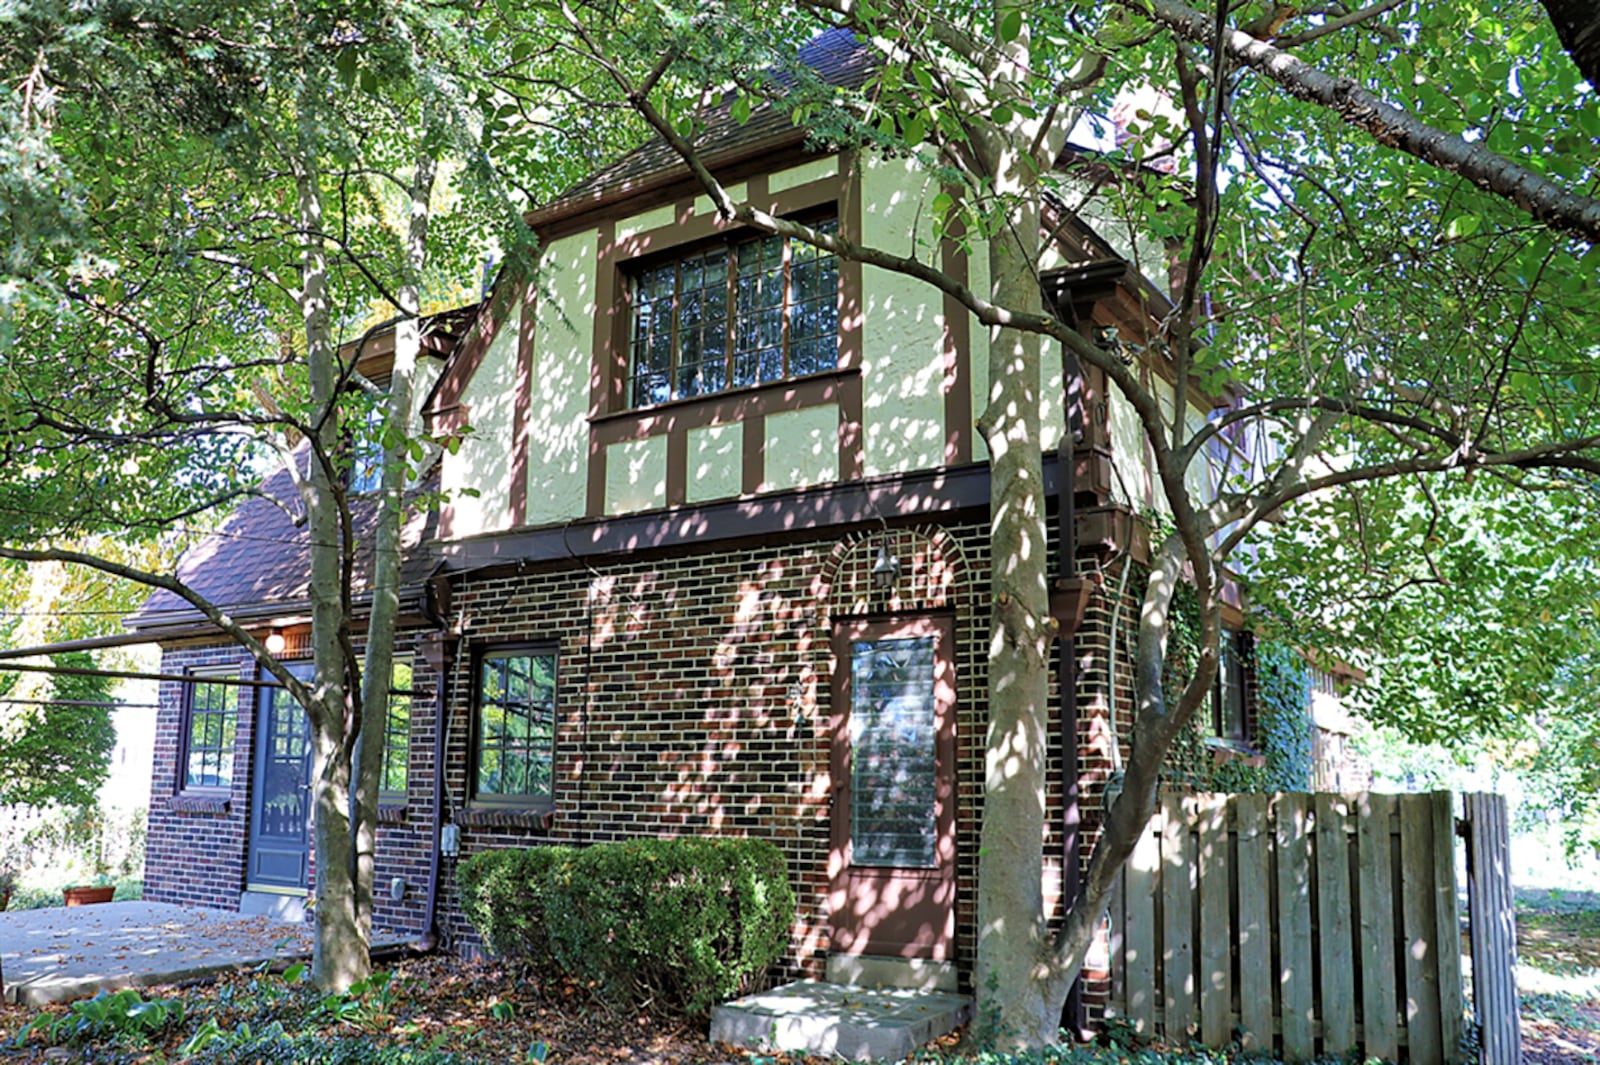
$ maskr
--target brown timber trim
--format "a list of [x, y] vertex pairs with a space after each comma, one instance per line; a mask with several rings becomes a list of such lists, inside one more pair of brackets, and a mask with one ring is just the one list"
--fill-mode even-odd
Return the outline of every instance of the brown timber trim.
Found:
[[[862, 264], [856, 260], [840, 261], [840, 297], [838, 321], [839, 368], [844, 369], [858, 369], [863, 363], [864, 294]], [[863, 229], [860, 157], [852, 151], [840, 156], [840, 170], [838, 216], [841, 233], [847, 240], [860, 244]]]
[[[544, 244], [593, 226], [605, 218], [616, 218], [621, 210], [634, 214], [705, 193], [702, 186], [680, 161], [675, 160], [670, 166], [649, 174], [558, 201], [526, 214], [525, 219]], [[708, 152], [703, 159], [725, 188], [753, 176], [785, 169], [818, 159], [821, 153], [805, 149], [806, 129], [789, 128], [774, 136], [724, 152]]]
[[681, 506], [686, 500], [688, 463], [687, 429], [683, 427], [677, 427], [667, 434], [666, 447], [665, 494], [667, 506]]
[[[568, 524], [495, 533], [438, 545], [443, 569], [448, 573], [656, 550], [704, 549], [709, 543], [813, 535], [817, 532], [904, 519], [986, 512], [989, 506], [989, 470], [986, 463], [974, 463], [963, 466], [889, 475], [825, 486], [782, 491], [751, 499], [731, 499], [614, 517], [585, 518]], [[1053, 452], [1043, 456], [1046, 494], [1056, 493], [1058, 460]], [[1080, 538], [1086, 549], [1104, 546], [1082, 529], [1095, 513], [1080, 515]], [[1128, 524], [1101, 524], [1092, 531], [1127, 534]], [[1085, 484], [1087, 455], [1078, 455], [1078, 484]], [[1132, 515], [1118, 511], [1129, 523]]]
[[513, 527], [524, 525], [527, 520], [530, 432], [534, 346], [536, 342], [537, 286], [530, 281], [522, 293], [522, 311], [516, 356], [516, 371], [509, 495], [510, 517]]
[[765, 411], [746, 417], [742, 423], [742, 452], [741, 491], [745, 494], [755, 494], [761, 491], [765, 473]]
[[804, 377], [750, 386], [691, 399], [677, 400], [634, 411], [627, 411], [592, 419], [591, 434], [602, 446], [666, 434], [678, 429], [695, 429], [761, 418], [774, 413], [799, 410], [832, 402], [841, 404], [845, 381], [852, 379], [859, 380], [859, 371], [831, 370]]
[[627, 307], [622, 305], [631, 298], [626, 286], [621, 285], [617, 270], [618, 249], [614, 222], [607, 221], [598, 227], [596, 260], [595, 307], [593, 327], [594, 360], [591, 367], [590, 418], [619, 408], [626, 389], [627, 357]]
[[[947, 293], [943, 296], [945, 465], [957, 465], [972, 461], [973, 445], [972, 437], [973, 427], [971, 320], [967, 308], [955, 297]], [[956, 219], [941, 245], [941, 268], [947, 276], [965, 287], [969, 280], [968, 255], [958, 242], [965, 234], [965, 227]]]

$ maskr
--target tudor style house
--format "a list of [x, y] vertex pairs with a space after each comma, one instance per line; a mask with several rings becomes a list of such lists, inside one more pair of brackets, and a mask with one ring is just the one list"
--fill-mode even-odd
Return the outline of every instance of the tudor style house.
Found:
[[[544, 251], [534, 278], [503, 277], [443, 360], [422, 412], [437, 434], [463, 434], [435, 471], [447, 503], [410, 526], [406, 617], [386, 750], [376, 921], [469, 948], [476, 941], [455, 900], [455, 863], [484, 849], [691, 833], [762, 836], [784, 848], [798, 899], [788, 969], [817, 976], [881, 957], [922, 959], [939, 980], [961, 980], [973, 956], [986, 680], [989, 471], [973, 422], [987, 392], [982, 330], [965, 310], [923, 284], [786, 240], [723, 225], [685, 167], [661, 147], [647, 147], [529, 216]], [[165, 639], [164, 673], [191, 679], [164, 684], [148, 843], [147, 898], [234, 908], [303, 897], [308, 869], [305, 722], [273, 689], [244, 686], [258, 671], [175, 600], [157, 594], [130, 623]], [[1103, 380], [1048, 357], [1041, 381], [1062, 659], [1051, 694], [1059, 711], [1048, 839], [1053, 895], [1070, 887], [1093, 835], [1103, 787], [1131, 714], [1133, 605], [1122, 576], [1144, 551], [1138, 512], [1157, 504], [1135, 418]], [[938, 183], [911, 160], [812, 150], [781, 114], [759, 114], [744, 126], [712, 122], [708, 162], [736, 199], [895, 251], [923, 255], [981, 291], [987, 285], [984, 251], [935, 239], [927, 217]], [[280, 642], [286, 660], [304, 650], [305, 550], [300, 535], [270, 503], [250, 503], [182, 565], [185, 576]], [[1110, 244], [1091, 219], [1051, 203], [1046, 278], [1058, 312], [1140, 350], [1168, 307], [1165, 279], [1140, 273], [1165, 256]], [[1249, 744], [1248, 635], [1233, 635], [1214, 714], [1219, 749]], [[838, 82], [863, 76], [865, 51], [837, 32], [814, 41], [802, 58]], [[1158, 358], [1140, 371], [1159, 383]]]

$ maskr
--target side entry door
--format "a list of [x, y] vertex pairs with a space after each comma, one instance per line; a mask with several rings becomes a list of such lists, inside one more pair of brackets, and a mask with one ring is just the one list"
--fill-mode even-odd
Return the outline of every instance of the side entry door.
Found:
[[947, 960], [953, 950], [955, 885], [955, 722], [957, 694], [953, 618], [939, 615], [839, 623], [834, 632], [835, 672], [833, 684], [830, 932], [833, 952]]

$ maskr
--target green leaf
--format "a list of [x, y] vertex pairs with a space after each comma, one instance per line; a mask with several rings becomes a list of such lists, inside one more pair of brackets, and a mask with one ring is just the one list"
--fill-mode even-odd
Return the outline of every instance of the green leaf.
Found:
[[1001, 41], [1005, 43], [1013, 42], [1020, 36], [1023, 26], [1023, 10], [1019, 7], [1013, 7], [1006, 11], [999, 22], [998, 31]]

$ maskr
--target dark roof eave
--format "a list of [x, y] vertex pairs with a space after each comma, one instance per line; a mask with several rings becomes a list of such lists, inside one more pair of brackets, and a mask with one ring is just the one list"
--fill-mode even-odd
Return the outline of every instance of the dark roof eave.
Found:
[[[671, 163], [651, 171], [560, 198], [526, 213], [525, 222], [536, 232], [550, 224], [590, 211], [600, 210], [684, 180], [689, 171], [680, 158]], [[778, 134], [744, 142], [738, 142], [726, 148], [702, 153], [701, 160], [712, 171], [737, 165], [781, 149], [791, 148], [804, 143], [810, 132], [804, 127], [790, 126]]]
[[[166, 610], [149, 612], [137, 612], [124, 618], [123, 626], [131, 632], [165, 639], [170, 637], [219, 633], [217, 627], [201, 614], [192, 610]], [[302, 623], [311, 616], [310, 600], [290, 600], [277, 602], [245, 604], [225, 609], [227, 615], [247, 628], [276, 623]], [[400, 610], [402, 614], [419, 612], [426, 604], [426, 588], [420, 583], [404, 587], [400, 593]], [[371, 601], [371, 594], [366, 594], [352, 599], [352, 605], [357, 615], [364, 614]]]

